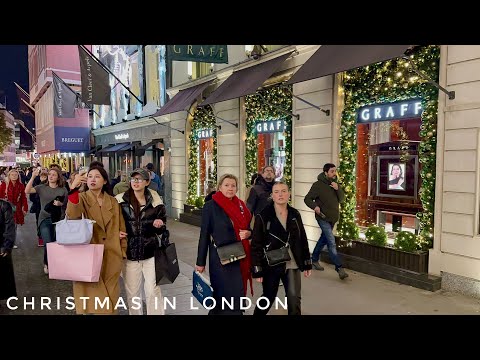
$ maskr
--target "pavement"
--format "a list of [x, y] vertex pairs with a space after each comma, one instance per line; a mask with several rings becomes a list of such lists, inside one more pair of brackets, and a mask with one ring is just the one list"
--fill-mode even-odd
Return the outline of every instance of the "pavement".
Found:
[[[332, 265], [323, 264], [325, 271], [313, 271], [312, 277], [306, 278], [302, 277], [302, 314], [307, 315], [436, 315], [440, 314], [459, 315], [478, 315], [480, 310], [480, 300], [461, 294], [442, 290], [430, 292], [346, 269], [350, 277], [344, 280], [340, 280]], [[72, 283], [68, 281], [50, 280], [43, 272], [43, 248], [37, 246], [34, 214], [28, 214], [24, 225], [18, 227], [17, 241], [18, 249], [13, 250], [13, 258], [19, 302], [14, 303], [20, 306], [15, 310], [8, 309], [4, 300], [0, 302], [0, 315], [31, 315], [35, 314], [50, 315], [74, 315], [74, 311], [66, 309], [65, 299], [72, 294]], [[204, 315], [208, 313], [191, 294], [192, 286], [192, 276], [196, 258], [199, 233], [200, 228], [169, 219], [167, 224], [171, 235], [171, 241], [175, 243], [181, 272], [174, 283], [161, 286], [163, 296], [176, 301], [176, 309], [167, 306], [165, 314], [184, 315]], [[261, 285], [254, 280], [254, 296], [251, 297], [253, 305], [261, 294]], [[52, 299], [50, 310], [46, 307], [41, 308], [41, 297], [48, 297]], [[270, 315], [286, 315], [287, 311], [281, 307], [270, 310]], [[34, 297], [34, 306], [28, 305], [23, 309], [23, 297], [30, 301]], [[127, 311], [120, 307], [118, 315], [128, 315]], [[284, 288], [280, 287], [278, 296], [283, 300]], [[126, 296], [121, 283], [121, 295], [126, 301]], [[254, 306], [246, 311], [246, 315], [252, 314]], [[208, 265], [206, 271], [208, 278]]]

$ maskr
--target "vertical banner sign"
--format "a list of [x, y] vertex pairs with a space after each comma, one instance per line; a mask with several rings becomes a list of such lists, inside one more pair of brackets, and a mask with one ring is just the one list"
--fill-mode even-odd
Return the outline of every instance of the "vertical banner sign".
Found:
[[75, 118], [75, 114], [76, 96], [72, 89], [71, 91], [66, 84], [53, 73], [54, 99], [54, 117], [59, 118]]
[[109, 85], [109, 75], [107, 71], [101, 67], [101, 65], [94, 60], [91, 55], [80, 46], [78, 47], [80, 63], [82, 90], [82, 98], [84, 102], [88, 104], [105, 105], [111, 105], [110, 99], [111, 89]]

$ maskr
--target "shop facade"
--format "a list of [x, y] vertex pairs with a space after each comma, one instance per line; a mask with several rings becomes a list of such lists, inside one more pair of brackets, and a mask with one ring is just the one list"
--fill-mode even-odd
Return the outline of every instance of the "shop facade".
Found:
[[[476, 246], [480, 233], [479, 122], [475, 119], [479, 112], [477, 91], [480, 81], [474, 74], [479, 69], [480, 50], [478, 46], [443, 45], [418, 47], [408, 58], [398, 55], [383, 60], [345, 68], [346, 72], [332, 73], [295, 82], [291, 85], [289, 99], [277, 114], [273, 110], [281, 100], [265, 101], [269, 91], [288, 91], [287, 87], [280, 85], [316, 54], [320, 46], [296, 46], [297, 53], [287, 58], [265, 82], [261, 90], [253, 94], [214, 103], [217, 129], [217, 177], [228, 172], [240, 177], [239, 196], [244, 199], [251, 175], [263, 165], [272, 164], [276, 166], [278, 175], [292, 185], [292, 205], [300, 211], [312, 251], [320, 235], [320, 230], [313, 213], [302, 201], [326, 162], [336, 163], [347, 194], [347, 201], [342, 207], [341, 219], [336, 228], [339, 238], [365, 240], [365, 232], [372, 224], [384, 228], [388, 236], [386, 248], [391, 249], [397, 233], [404, 231], [415, 235], [418, 252], [427, 253], [425, 276], [440, 276], [442, 287], [478, 295], [480, 276], [480, 246]], [[182, 213], [189, 194], [189, 135], [185, 112], [170, 113], [171, 126], [186, 130], [186, 138], [179, 134], [172, 135], [172, 157], [176, 165], [172, 172], [172, 200], [175, 214]], [[412, 64], [436, 83], [457, 95], [452, 99], [409, 68]], [[225, 82], [232, 73], [225, 75], [220, 71], [210, 76], [217, 79], [211, 89], [207, 89], [207, 98]], [[259, 64], [239, 64], [234, 71]], [[179, 88], [170, 88], [172, 97]], [[225, 123], [224, 119], [239, 126]]]
[[124, 123], [100, 129], [94, 130], [96, 146], [96, 151], [91, 155], [103, 163], [111, 178], [117, 176], [118, 170], [127, 177], [136, 167], [143, 167], [150, 163], [154, 164], [154, 172], [161, 177], [164, 188], [160, 190], [163, 194], [165, 204], [170, 204], [168, 187], [169, 171], [169, 130], [168, 126], [156, 124], [154, 120], [150, 118], [146, 118], [137, 121]]

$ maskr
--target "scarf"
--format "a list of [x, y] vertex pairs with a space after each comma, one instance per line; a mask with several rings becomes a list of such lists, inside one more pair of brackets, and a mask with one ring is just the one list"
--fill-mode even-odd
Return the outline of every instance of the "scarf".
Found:
[[226, 197], [219, 191], [212, 196], [212, 198], [225, 212], [232, 222], [234, 229], [234, 231], [237, 241], [241, 241], [245, 251], [246, 257], [240, 260], [240, 265], [243, 283], [244, 295], [247, 293], [247, 283], [250, 282], [251, 295], [253, 296], [252, 276], [250, 270], [250, 243], [248, 239], [241, 240], [239, 234], [239, 230], [248, 230], [251, 219], [251, 214], [243, 201], [236, 196], [234, 196], [231, 200]]

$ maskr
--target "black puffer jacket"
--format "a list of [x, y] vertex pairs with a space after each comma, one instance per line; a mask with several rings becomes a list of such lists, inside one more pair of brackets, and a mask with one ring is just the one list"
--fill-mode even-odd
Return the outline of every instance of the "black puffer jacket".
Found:
[[0, 199], [0, 252], [11, 252], [14, 245], [16, 236], [12, 205], [8, 202]]
[[[276, 215], [273, 202], [268, 205], [256, 216], [252, 235], [251, 250], [252, 278], [264, 277], [265, 268], [269, 267], [265, 259], [264, 248], [270, 244], [269, 250], [279, 249], [285, 244], [276, 238], [280, 238], [283, 242], [287, 242], [289, 233], [290, 237], [288, 242], [295, 261], [300, 271], [308, 270], [312, 269], [312, 263], [308, 245], [308, 241], [300, 213], [294, 208], [288, 205], [287, 225], [286, 230], [279, 221]], [[267, 223], [270, 222], [270, 229], [267, 231]], [[285, 266], [287, 265], [284, 264], [275, 266]]]
[[122, 209], [122, 213], [124, 217], [127, 231], [127, 259], [135, 261], [148, 259], [154, 256], [155, 249], [158, 247], [158, 240], [155, 234], [161, 234], [167, 227], [155, 228], [153, 225], [154, 220], [161, 219], [166, 224], [166, 209], [156, 191], [145, 188], [146, 206], [140, 211], [140, 222], [136, 219], [133, 207], [130, 205], [129, 192], [120, 193], [115, 197], [119, 203]]
[[262, 176], [258, 176], [255, 184], [251, 189], [248, 198], [246, 202], [247, 207], [254, 216], [261, 212], [268, 204], [272, 203], [270, 196], [272, 192], [272, 189], [274, 182], [266, 182]]

